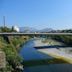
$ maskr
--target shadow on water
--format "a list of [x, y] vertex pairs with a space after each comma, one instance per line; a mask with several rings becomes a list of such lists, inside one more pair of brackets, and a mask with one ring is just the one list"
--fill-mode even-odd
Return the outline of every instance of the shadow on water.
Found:
[[37, 46], [33, 48], [40, 49], [51, 48], [65, 48], [72, 47], [72, 46], [60, 45], [53, 45], [49, 46]]
[[[65, 64], [63, 63], [67, 64], [67, 62], [59, 58], [59, 59], [49, 56], [49, 55], [42, 52], [38, 51], [41, 55], [39, 56], [41, 56], [44, 58], [40, 58], [28, 60], [24, 60], [23, 63], [25, 67], [34, 66], [44, 65], [55, 64]], [[44, 57], [42, 56], [46, 56], [47, 57]]]

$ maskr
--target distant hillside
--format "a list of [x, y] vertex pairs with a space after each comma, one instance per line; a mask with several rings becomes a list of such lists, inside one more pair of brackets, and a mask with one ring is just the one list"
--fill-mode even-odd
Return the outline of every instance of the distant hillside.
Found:
[[34, 28], [26, 27], [20, 27], [20, 32], [28, 33], [41, 32], [41, 33], [44, 32], [50, 32], [54, 30], [50, 28], [46, 28], [44, 29], [38, 30]]
[[46, 28], [39, 30], [34, 28], [28, 27], [20, 27], [20, 32], [29, 33], [39, 32], [40, 33], [48, 33], [46, 32], [50, 33], [48, 32], [55, 33], [72, 33], [72, 29], [59, 30], [54, 30], [51, 28]]
[[20, 27], [20, 32], [28, 33], [33, 32], [37, 32], [37, 29], [29, 27]]
[[51, 28], [46, 28], [38, 31], [41, 32], [50, 32], [54, 30]]

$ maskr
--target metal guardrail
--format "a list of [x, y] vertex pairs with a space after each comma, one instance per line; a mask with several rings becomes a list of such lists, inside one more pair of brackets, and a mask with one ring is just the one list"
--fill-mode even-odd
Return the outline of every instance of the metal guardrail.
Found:
[[0, 33], [0, 36], [3, 35], [13, 36], [14, 35], [72, 35], [72, 33], [17, 33], [13, 32], [15, 33], [11, 32], [13, 33]]

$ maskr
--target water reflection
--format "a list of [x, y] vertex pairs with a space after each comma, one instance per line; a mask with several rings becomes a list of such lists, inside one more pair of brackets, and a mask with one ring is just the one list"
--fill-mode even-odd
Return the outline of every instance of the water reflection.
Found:
[[20, 52], [20, 54], [24, 59], [25, 60], [35, 60], [40, 59], [53, 58], [53, 57], [47, 55], [38, 51], [34, 48], [35, 44], [35, 40], [31, 40], [25, 44]]

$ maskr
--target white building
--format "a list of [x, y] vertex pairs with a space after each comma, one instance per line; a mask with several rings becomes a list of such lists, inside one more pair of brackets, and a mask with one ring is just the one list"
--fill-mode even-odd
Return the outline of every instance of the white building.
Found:
[[18, 32], [20, 31], [20, 30], [18, 26], [14, 26], [13, 29]]

